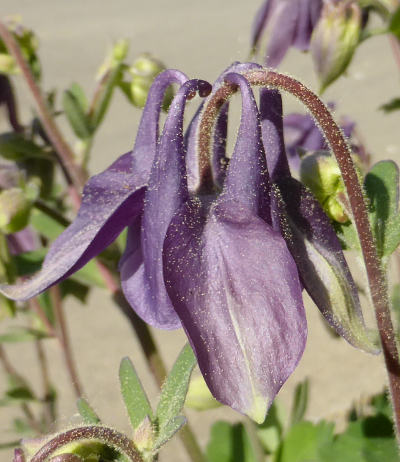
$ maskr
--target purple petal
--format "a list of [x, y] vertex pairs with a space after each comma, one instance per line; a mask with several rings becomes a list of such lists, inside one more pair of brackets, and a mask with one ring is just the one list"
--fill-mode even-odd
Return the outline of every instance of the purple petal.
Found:
[[356, 287], [343, 254], [340, 243], [332, 227], [328, 218], [315, 198], [303, 185], [293, 178], [285, 178], [277, 182], [278, 190], [275, 190], [279, 197], [278, 201], [284, 229], [283, 235], [298, 268], [301, 280], [305, 288], [329, 324], [352, 345], [370, 352], [376, 352], [376, 348], [370, 338], [365, 326]]
[[271, 33], [266, 55], [266, 66], [275, 68], [279, 66], [287, 51], [292, 44], [295, 36], [297, 20], [299, 12], [299, 5], [297, 1], [281, 1], [276, 8], [276, 12], [274, 12], [274, 24]]
[[[228, 110], [228, 104], [223, 106], [214, 126], [213, 139], [213, 147], [211, 155], [212, 171], [213, 179], [216, 185], [221, 187], [229, 160], [226, 155], [226, 149], [227, 116], [223, 113]], [[200, 182], [198, 166], [199, 162], [198, 151], [198, 125], [203, 108], [207, 101], [206, 99], [196, 113], [189, 126], [185, 135], [185, 144], [187, 148], [186, 162], [189, 190], [195, 192], [201, 187]], [[255, 63], [243, 63], [235, 62], [225, 70], [218, 78], [214, 84], [209, 99], [219, 89], [223, 82], [226, 75], [231, 72], [239, 73], [243, 73], [255, 68], [261, 68], [261, 66]]]
[[160, 114], [165, 92], [169, 86], [175, 83], [181, 85], [188, 80], [187, 76], [178, 70], [169, 69], [163, 72], [156, 77], [149, 91], [148, 97], [143, 111], [134, 146], [132, 153], [133, 170], [137, 173], [142, 171], [142, 183], [147, 183], [154, 157], [159, 136], [159, 122]]
[[238, 134], [234, 150], [226, 176], [223, 191], [218, 200], [221, 202], [227, 199], [244, 205], [255, 214], [258, 214], [270, 222], [269, 197], [269, 181], [262, 140], [260, 124], [260, 117], [253, 93], [247, 80], [241, 74], [233, 73], [228, 73], [225, 78], [228, 81], [239, 86], [242, 94], [242, 115]]
[[283, 134], [283, 123], [282, 100], [280, 93], [276, 90], [260, 89], [260, 110], [262, 135], [267, 162], [268, 171], [272, 181], [277, 178], [281, 178], [286, 176], [290, 176], [290, 171], [285, 149]]
[[[133, 255], [126, 253], [120, 267], [123, 291], [128, 301], [138, 314], [148, 323], [159, 328], [170, 329], [180, 327], [180, 322], [166, 292], [162, 272], [162, 247], [166, 231], [173, 215], [188, 198], [185, 171], [185, 155], [183, 137], [183, 118], [186, 100], [194, 91], [199, 90], [201, 96], [207, 95], [211, 90], [211, 85], [206, 82], [197, 80], [192, 80], [185, 83], [180, 89], [173, 101], [165, 124], [159, 147], [155, 157], [145, 198], [145, 204], [142, 221], [141, 242], [141, 252], [143, 260], [143, 266], [138, 266], [139, 259]], [[136, 232], [131, 231], [128, 241], [137, 240]], [[128, 252], [132, 252], [132, 243], [130, 243]], [[137, 252], [138, 248], [137, 244], [133, 250]]]
[[302, 51], [305, 51], [309, 49], [310, 40], [313, 29], [316, 23], [319, 18], [322, 6], [322, 0], [298, 0], [299, 6], [299, 15], [297, 19], [296, 31], [293, 44], [295, 47]]
[[131, 152], [122, 156], [103, 172], [91, 178], [84, 188], [82, 203], [76, 219], [52, 244], [44, 261], [41, 271], [31, 279], [15, 285], [2, 285], [1, 290], [7, 297], [18, 300], [26, 300], [38, 294], [54, 284], [66, 278], [78, 270], [108, 246], [133, 219], [142, 212], [145, 187], [137, 180], [137, 176], [132, 170]]
[[251, 46], [254, 52], [258, 47], [259, 41], [261, 36], [267, 25], [276, 4], [277, 0], [265, 0], [262, 6], [260, 7], [255, 16], [252, 28]]
[[199, 202], [193, 201], [186, 203], [172, 221], [167, 234], [164, 246], [164, 275], [168, 293], [181, 320], [198, 360], [200, 368], [209, 387], [216, 399], [261, 423], [271, 402], [301, 358], [305, 345], [307, 332], [306, 321], [296, 267], [283, 239], [263, 221], [246, 208], [239, 207], [236, 202], [226, 202], [221, 206], [213, 207], [207, 219], [203, 215]]

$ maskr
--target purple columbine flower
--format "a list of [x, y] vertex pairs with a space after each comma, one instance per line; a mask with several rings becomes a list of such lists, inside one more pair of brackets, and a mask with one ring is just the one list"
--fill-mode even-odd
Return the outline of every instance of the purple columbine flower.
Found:
[[[13, 299], [24, 300], [35, 295], [72, 274], [100, 252], [128, 225], [127, 246], [120, 265], [123, 290], [130, 304], [143, 319], [154, 326], [168, 328], [183, 326], [195, 353], [206, 382], [217, 399], [259, 422], [263, 421], [268, 407], [301, 358], [306, 343], [307, 327], [302, 298], [302, 285], [306, 288], [325, 317], [345, 339], [357, 347], [373, 350], [365, 330], [356, 290], [338, 241], [328, 219], [315, 199], [304, 187], [290, 176], [282, 134], [282, 107], [279, 93], [262, 89], [259, 110], [249, 85], [242, 73], [258, 65], [250, 64], [234, 64], [218, 79], [212, 90], [212, 96], [225, 80], [239, 87], [242, 95], [242, 118], [232, 158], [226, 152], [228, 104], [224, 104], [215, 123], [211, 160], [212, 174], [205, 184], [198, 171], [198, 136], [202, 111], [195, 115], [184, 140], [183, 125], [185, 102], [196, 91], [206, 97], [212, 87], [204, 81], [190, 80], [177, 71], [167, 71], [158, 77], [150, 91], [133, 151], [122, 156], [106, 171], [91, 178], [85, 188], [81, 208], [75, 221], [52, 245], [40, 273], [30, 280], [17, 285], [1, 287], [2, 292]], [[162, 134], [158, 138], [158, 120], [164, 92], [173, 81], [182, 84], [170, 107]]]
[[301, 51], [305, 51], [309, 49], [310, 41], [313, 30], [319, 20], [323, 3], [323, 0], [265, 0], [263, 4], [256, 14], [252, 31], [252, 48], [255, 52], [258, 48], [261, 37], [265, 29], [269, 26], [270, 32], [270, 36], [266, 52], [265, 62], [268, 67], [278, 67], [289, 48], [293, 46]]

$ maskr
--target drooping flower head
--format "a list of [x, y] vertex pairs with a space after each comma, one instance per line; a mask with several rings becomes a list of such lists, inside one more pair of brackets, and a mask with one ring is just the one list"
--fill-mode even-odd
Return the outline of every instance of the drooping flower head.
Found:
[[[166, 71], [157, 78], [150, 91], [133, 151], [123, 155], [104, 172], [91, 178], [85, 188], [81, 208], [75, 221], [51, 246], [41, 271], [30, 280], [13, 286], [2, 286], [2, 292], [14, 299], [24, 300], [35, 295], [72, 274], [111, 243], [124, 228], [128, 227], [127, 245], [120, 263], [122, 288], [129, 303], [144, 320], [154, 326], [168, 329], [183, 326], [199, 362], [200, 368], [211, 391], [218, 400], [261, 423], [274, 397], [300, 360], [305, 346], [307, 328], [301, 292], [305, 288], [329, 323], [351, 344], [369, 351], [374, 349], [366, 332], [355, 286], [338, 241], [327, 217], [312, 194], [290, 175], [283, 139], [281, 98], [277, 91], [261, 90], [259, 107], [243, 73], [260, 66], [250, 63], [233, 65], [224, 72], [213, 87], [201, 80], [189, 80], [179, 71]], [[210, 153], [206, 160], [200, 153], [203, 124], [207, 107], [216, 91], [226, 82], [240, 89], [242, 97], [242, 116], [233, 155], [228, 157], [226, 150], [228, 103], [224, 103], [212, 124]], [[195, 92], [208, 97], [183, 135], [184, 104]], [[173, 82], [181, 85], [171, 105], [161, 136], [158, 135], [158, 120], [165, 90]]]

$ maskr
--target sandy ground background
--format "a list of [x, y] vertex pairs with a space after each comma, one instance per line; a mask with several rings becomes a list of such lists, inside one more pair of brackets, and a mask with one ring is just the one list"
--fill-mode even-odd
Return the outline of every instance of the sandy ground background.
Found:
[[[181, 69], [190, 76], [213, 81], [222, 70], [234, 60], [245, 60], [249, 49], [249, 34], [252, 18], [261, 0], [242, 1], [228, 0], [193, 2], [185, 0], [155, 0], [148, 2], [117, 0], [110, 2], [98, 0], [0, 0], [0, 16], [21, 14], [25, 24], [33, 28], [39, 36], [45, 88], [65, 88], [74, 81], [80, 82], [89, 94], [93, 87], [93, 77], [107, 50], [116, 39], [127, 37], [131, 43], [131, 58], [144, 51], [152, 52], [169, 66]], [[124, 318], [113, 305], [105, 291], [94, 291], [87, 307], [70, 301], [66, 308], [72, 343], [85, 394], [105, 422], [123, 431], [129, 431], [128, 422], [119, 394], [117, 375], [120, 358], [127, 355], [131, 357], [150, 395], [154, 399], [158, 392], [143, 360], [139, 346]], [[308, 413], [309, 419], [332, 418], [340, 420], [351, 402], [382, 389], [385, 379], [380, 357], [372, 357], [353, 349], [343, 341], [333, 339], [324, 327], [314, 306], [308, 300], [309, 338], [305, 353], [298, 368], [281, 391], [278, 398], [289, 407], [292, 391], [297, 382], [307, 376], [311, 378], [311, 400]], [[386, 116], [376, 110], [378, 106], [398, 94], [399, 72], [395, 65], [387, 38], [378, 37], [361, 46], [346, 78], [342, 78], [326, 92], [325, 101], [336, 100], [338, 115], [345, 114], [357, 121], [359, 129], [375, 159], [393, 158], [400, 161], [399, 114]], [[129, 106], [121, 95], [117, 95], [95, 143], [91, 165], [91, 173], [99, 172], [132, 146], [140, 115], [139, 111]], [[48, 353], [52, 366], [51, 377], [60, 390], [59, 427], [73, 422], [77, 411], [56, 341], [48, 340]], [[239, 415], [226, 408], [205, 413], [187, 412], [202, 445], [206, 444], [211, 423], [217, 419], [239, 420]], [[280, 67], [313, 87], [317, 88], [310, 58], [293, 50]], [[40, 388], [40, 380], [34, 368], [35, 354], [25, 345], [15, 345], [8, 349], [11, 358]], [[154, 331], [165, 360], [170, 366], [185, 341], [183, 333]], [[188, 459], [179, 441], [175, 439], [163, 451], [160, 460], [182, 462]], [[7, 429], [11, 410], [0, 407], [0, 442], [12, 439]], [[285, 98], [286, 111], [301, 110], [292, 98]], [[11, 451], [0, 452], [0, 461], [11, 460]], [[30, 101], [24, 85], [20, 84], [22, 101]], [[370, 307], [366, 303], [366, 316], [371, 318]], [[358, 277], [362, 282], [361, 270], [355, 269]], [[2, 379], [0, 389], [5, 386]]]

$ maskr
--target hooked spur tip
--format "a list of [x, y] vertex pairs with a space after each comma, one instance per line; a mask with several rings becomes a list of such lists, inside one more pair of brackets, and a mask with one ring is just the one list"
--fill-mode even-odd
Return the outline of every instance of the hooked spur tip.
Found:
[[212, 86], [209, 82], [202, 80], [198, 80], [196, 83], [196, 89], [193, 90], [188, 93], [187, 99], [189, 100], [193, 99], [196, 95], [197, 91], [200, 97], [204, 97], [208, 96], [211, 92], [212, 90]]

